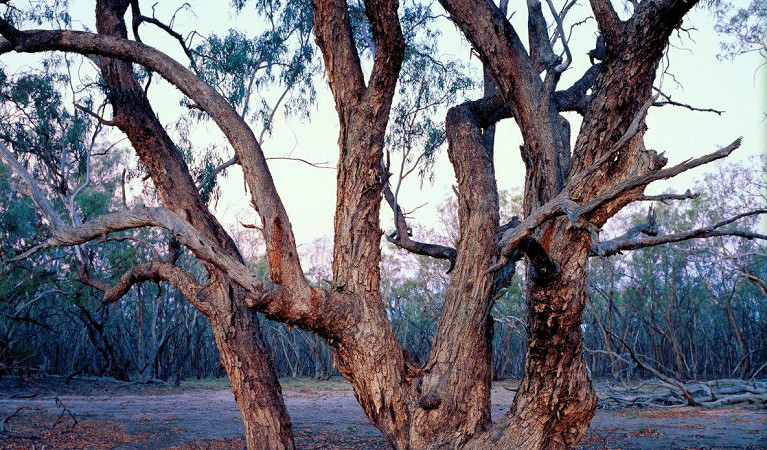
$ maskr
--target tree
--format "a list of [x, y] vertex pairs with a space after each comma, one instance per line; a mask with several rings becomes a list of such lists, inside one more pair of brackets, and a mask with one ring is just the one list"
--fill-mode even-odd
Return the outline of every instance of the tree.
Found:
[[[258, 314], [317, 333], [334, 348], [337, 368], [350, 382], [364, 411], [395, 448], [459, 447], [572, 448], [584, 434], [595, 411], [596, 399], [583, 358], [581, 318], [588, 296], [586, 288], [588, 257], [694, 238], [730, 234], [763, 239], [762, 235], [723, 228], [743, 215], [706, 227], [665, 236], [638, 237], [640, 233], [654, 234], [647, 223], [614, 240], [599, 242], [599, 229], [624, 206], [642, 198], [646, 185], [727, 156], [740, 145], [740, 139], [713, 153], [665, 169], [666, 158], [643, 145], [645, 115], [654, 102], [653, 83], [670, 36], [697, 1], [647, 0], [636, 4], [630, 18], [622, 21], [608, 0], [590, 0], [601, 35], [590, 55], [594, 63], [573, 86], [558, 90], [559, 78], [574, 58], [561, 20], [568, 8], [559, 11], [547, 0], [556, 31], [552, 40], [540, 0], [528, 1], [528, 47], [506, 18], [507, 2], [439, 0], [449, 17], [463, 33], [486, 68], [485, 96], [450, 108], [444, 123], [449, 155], [457, 180], [458, 235], [455, 247], [418, 242], [408, 235], [405, 216], [396, 201], [392, 203], [398, 232], [389, 240], [409, 251], [451, 261], [451, 274], [431, 351], [425, 363], [419, 365], [401, 346], [390, 322], [380, 288], [381, 256], [380, 206], [388, 181], [383, 148], [398, 77], [407, 53], [396, 0], [364, 1], [364, 17], [353, 17], [345, 0], [313, 0], [311, 6], [296, 1], [294, 11], [312, 12], [314, 31], [338, 114], [340, 129], [331, 286], [315, 287], [304, 275], [289, 218], [274, 184], [259, 140], [228, 97], [171, 57], [139, 42], [136, 30], [142, 22], [137, 0], [98, 0], [96, 10], [97, 33], [62, 30], [21, 30], [11, 16], [0, 20], [0, 53], [57, 51], [92, 56], [99, 67], [113, 115], [109, 123], [125, 133], [156, 187], [161, 207], [126, 210], [68, 225], [32, 176], [3, 143], [0, 154], [22, 180], [50, 227], [50, 237], [18, 256], [24, 257], [47, 247], [81, 245], [106, 234], [143, 227], [164, 228], [203, 264], [207, 275], [201, 280], [179, 266], [172, 244], [167, 256], [134, 266], [110, 284], [81, 269], [81, 280], [104, 292], [103, 302], [115, 302], [139, 281], [168, 281], [210, 320], [220, 354], [242, 412], [248, 448], [292, 448], [294, 444], [279, 384], [259, 330]], [[189, 168], [156, 115], [130, 63], [141, 65], [172, 83], [220, 127], [241, 166], [266, 246], [268, 274], [262, 277], [248, 269], [234, 241], [209, 210]], [[492, 425], [490, 421], [492, 307], [499, 294], [510, 285], [517, 260], [527, 260], [528, 347], [522, 382], [509, 413]], [[510, 117], [519, 126], [524, 141], [521, 150], [526, 167], [522, 218], [501, 224], [493, 158], [493, 125]], [[584, 116], [573, 149], [570, 126], [562, 113], [571, 111]], [[372, 65], [366, 78], [361, 61], [360, 47], [372, 54]], [[124, 15], [132, 6], [134, 39], [129, 39]]]

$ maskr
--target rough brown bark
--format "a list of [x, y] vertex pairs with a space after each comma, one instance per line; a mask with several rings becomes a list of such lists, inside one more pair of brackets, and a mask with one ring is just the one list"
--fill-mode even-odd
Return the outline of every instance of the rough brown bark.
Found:
[[[209, 299], [215, 306], [215, 313], [209, 316], [220, 355], [221, 362], [229, 377], [235, 397], [242, 412], [246, 441], [249, 447], [282, 449], [294, 447], [290, 422], [276, 375], [261, 338], [257, 314], [245, 306], [246, 291], [232, 283], [227, 274], [207, 264], [214, 288], [209, 290]], [[208, 210], [181, 155], [154, 113], [144, 91], [134, 76], [132, 64], [111, 58], [99, 58], [98, 64], [108, 89], [108, 95], [113, 108], [113, 123], [126, 134], [153, 181], [161, 202], [165, 207], [186, 219], [195, 229], [221, 246], [232, 257], [242, 261], [239, 251], [231, 238]], [[99, 0], [96, 7], [97, 31], [103, 35], [127, 38], [127, 31], [123, 17], [128, 7], [128, 0]]]

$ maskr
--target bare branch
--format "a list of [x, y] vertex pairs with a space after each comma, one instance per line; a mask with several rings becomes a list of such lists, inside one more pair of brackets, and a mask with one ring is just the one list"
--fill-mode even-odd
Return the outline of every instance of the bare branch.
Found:
[[663, 383], [682, 392], [682, 394], [687, 401], [689, 406], [698, 406], [698, 402], [693, 397], [691, 393], [683, 383], [675, 378], [670, 377], [665, 375], [647, 363], [643, 362], [632, 346], [628, 344], [625, 340], [609, 330], [607, 331], [611, 337], [619, 341], [622, 346], [628, 351], [631, 358], [638, 367], [649, 372]]
[[668, 179], [686, 171], [728, 156], [741, 145], [742, 137], [740, 137], [732, 143], [714, 152], [698, 158], [690, 159], [670, 168], [653, 171], [643, 175], [630, 178], [615, 184], [609, 190], [583, 205], [578, 210], [576, 216], [590, 213], [624, 193], [638, 187], [645, 186], [651, 182], [663, 179]]
[[665, 106], [667, 105], [681, 107], [688, 109], [692, 111], [701, 112], [707, 112], [716, 114], [720, 116], [726, 111], [709, 108], [701, 108], [692, 106], [688, 104], [683, 103], [672, 100], [670, 96], [664, 93], [658, 89], [654, 88], [658, 93], [664, 100], [654, 102], [652, 106], [659, 107]]
[[400, 207], [396, 204], [394, 196], [389, 185], [387, 183], [383, 191], [387, 201], [394, 212], [396, 229], [394, 233], [386, 236], [388, 241], [412, 253], [420, 255], [429, 256], [439, 259], [446, 259], [451, 262], [447, 274], [453, 270], [457, 256], [457, 252], [455, 248], [434, 244], [426, 243], [415, 241], [410, 238], [405, 218]]
[[131, 269], [121, 276], [117, 283], [112, 285], [91, 277], [83, 267], [80, 271], [80, 279], [86, 284], [103, 292], [102, 305], [113, 303], [120, 300], [135, 284], [150, 281], [158, 282], [166, 281], [176, 287], [186, 299], [206, 315], [213, 312], [203, 297], [205, 286], [201, 285], [190, 273], [168, 262], [156, 261], [134, 265]]
[[[184, 52], [190, 61], [190, 64], [195, 71], [196, 69], [196, 64], [194, 59], [194, 55], [188, 46], [184, 37], [179, 33], [172, 29], [173, 18], [170, 25], [163, 23], [154, 16], [154, 11], [152, 18], [141, 14], [138, 0], [131, 0], [132, 11], [132, 24], [134, 35], [137, 41], [141, 42], [138, 32], [140, 25], [145, 22], [156, 26], [178, 41]], [[173, 16], [175, 19], [175, 15], [183, 8], [191, 6], [187, 3], [185, 3], [177, 9]]]
[[645, 238], [633, 239], [638, 233], [635, 233], [632, 237], [629, 233], [619, 238], [599, 243], [596, 247], [591, 250], [591, 255], [610, 256], [625, 250], [633, 250], [661, 245], [669, 243], [685, 241], [690, 239], [720, 237], [727, 236], [739, 237], [747, 239], [754, 239], [767, 240], [767, 235], [743, 230], [721, 230], [720, 228], [733, 223], [743, 218], [756, 215], [767, 214], [767, 209], [760, 209], [737, 215], [733, 217], [710, 226], [668, 235], [660, 236], [653, 236]]
[[685, 193], [681, 194], [675, 194], [671, 193], [655, 195], [644, 195], [639, 201], [659, 201], [666, 204], [668, 200], [685, 200], [698, 198], [701, 195], [698, 193], [693, 193], [688, 189]]
[[[580, 206], [569, 198], [572, 188], [587, 175], [595, 170], [630, 139], [633, 123], [625, 135], [607, 152], [592, 165], [573, 177], [558, 196], [535, 210], [517, 227], [506, 231], [499, 240], [499, 245], [501, 256], [500, 260], [488, 269], [489, 273], [499, 270], [508, 262], [511, 255], [523, 239], [529, 236], [543, 223], [553, 218], [564, 215], [576, 226], [586, 229], [589, 224], [584, 222], [583, 218], [605, 204], [613, 200], [626, 192], [658, 180], [671, 178], [683, 172], [719, 159], [725, 158], [741, 145], [742, 138], [736, 139], [733, 143], [710, 154], [697, 158], [688, 160], [673, 167], [654, 171], [644, 175], [633, 177], [615, 184], [612, 188], [588, 202]], [[643, 116], [641, 112], [633, 122], [639, 124], [638, 118]], [[649, 107], [651, 101], [644, 106]]]
[[337, 166], [331, 165], [329, 161], [321, 162], [312, 162], [301, 158], [285, 156], [285, 157], [276, 157], [267, 157], [266, 160], [274, 160], [291, 161], [300, 162], [315, 168], [322, 169], [326, 169], [335, 170]]
[[90, 116], [96, 119], [100, 124], [108, 126], [114, 126], [115, 124], [113, 121], [105, 119], [101, 116], [95, 112], [88, 108], [80, 104], [75, 102], [74, 105], [76, 108], [84, 112]]
[[101, 238], [110, 233], [151, 226], [161, 227], [170, 231], [200, 259], [229, 273], [233, 280], [249, 291], [256, 292], [271, 289], [271, 284], [252, 275], [245, 265], [235, 258], [222, 251], [219, 245], [199, 232], [190, 224], [174, 213], [164, 208], [143, 208], [104, 215], [74, 228], [66, 225], [30, 174], [13, 156], [4, 144], [0, 141], [0, 155], [23, 179], [27, 186], [27, 191], [51, 224], [51, 237], [15, 258], [14, 261], [28, 257], [37, 252], [48, 248], [79, 245], [97, 238]]
[[572, 56], [563, 27], [562, 18], [556, 9], [552, 0], [546, 0], [556, 24], [557, 31], [560, 37], [565, 51], [566, 59], [554, 68], [554, 72], [560, 74], [568, 68], [572, 61]]

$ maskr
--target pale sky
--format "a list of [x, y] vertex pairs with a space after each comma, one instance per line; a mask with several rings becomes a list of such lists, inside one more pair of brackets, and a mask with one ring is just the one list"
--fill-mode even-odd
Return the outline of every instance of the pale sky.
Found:
[[[714, 32], [712, 14], [702, 8], [695, 8], [684, 21], [684, 28], [696, 27], [689, 38], [673, 37], [670, 53], [670, 71], [677, 80], [665, 76], [662, 89], [675, 100], [696, 106], [724, 110], [725, 114], [721, 116], [669, 106], [651, 109], [647, 121], [649, 129], [645, 136], [647, 147], [666, 152], [670, 164], [713, 151], [743, 135], [743, 146], [731, 157], [734, 161], [767, 151], [767, 122], [763, 113], [767, 110], [767, 69], [757, 67], [765, 61], [753, 53], [725, 61], [718, 61], [719, 43], [723, 37]], [[298, 243], [303, 246], [322, 236], [332, 236], [333, 213], [336, 183], [334, 170], [313, 168], [298, 162], [274, 160], [269, 165], [292, 222]], [[310, 121], [285, 120], [278, 114], [273, 135], [263, 145], [266, 156], [292, 156], [316, 162], [337, 162], [338, 120], [325, 78], [317, 80], [318, 101]], [[434, 184], [424, 183], [423, 189], [414, 175], [403, 188], [399, 201], [406, 210], [428, 203], [415, 213], [413, 224], [437, 226], [436, 206], [452, 193], [454, 175], [444, 148], [437, 159]], [[222, 2], [190, 1], [197, 17], [181, 12], [176, 20], [177, 30], [185, 32], [195, 29], [204, 35], [213, 32], [221, 35], [234, 26], [252, 37], [259, 28], [251, 5], [238, 17]], [[496, 169], [499, 188], [506, 189], [522, 186], [524, 173], [519, 153], [520, 135], [513, 122], [508, 119], [499, 125], [496, 140]], [[223, 195], [217, 205], [216, 214], [225, 224], [234, 224], [238, 219], [251, 223], [257, 220], [244, 189], [239, 168], [231, 168], [227, 179], [221, 179]], [[593, 48], [595, 26], [592, 20], [576, 30], [570, 45], [575, 60], [560, 82], [560, 88], [567, 88], [590, 65], [586, 52]], [[182, 96], [167, 83], [155, 81], [149, 96], [163, 123], [174, 123], [182, 109], [178, 104]], [[467, 45], [447, 20], [439, 19], [444, 38], [441, 44], [443, 53], [475, 65], [475, 73], [479, 75], [476, 57], [472, 58]], [[186, 62], [177, 42], [146, 24], [142, 29], [142, 40]], [[700, 168], [673, 180], [651, 185], [647, 192], [654, 193], [670, 188], [683, 192], [687, 187], [696, 190], [692, 180], [713, 169]], [[71, 12], [77, 27], [94, 28], [93, 1], [74, 0]], [[223, 135], [210, 124], [200, 126], [193, 135], [200, 148], [215, 142], [224, 143]], [[36, 57], [12, 54], [3, 56], [0, 60], [11, 68], [20, 65], [32, 65]], [[564, 27], [591, 14], [587, 1], [571, 10]], [[525, 42], [527, 15], [522, 5], [511, 21]], [[158, 18], [167, 18], [180, 2], [165, 2], [156, 8]], [[393, 229], [390, 211], [385, 203], [382, 207], [382, 228], [386, 231]], [[575, 140], [580, 121], [577, 115], [569, 114]], [[748, 0], [737, 0], [736, 5], [745, 6]], [[150, 13], [150, 5], [146, 4], [144, 14]], [[443, 12], [435, 1], [434, 10]]]

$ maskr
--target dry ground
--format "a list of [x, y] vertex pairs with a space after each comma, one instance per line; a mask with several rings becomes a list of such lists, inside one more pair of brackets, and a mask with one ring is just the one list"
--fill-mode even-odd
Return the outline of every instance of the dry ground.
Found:
[[[152, 385], [127, 385], [98, 380], [75, 380], [65, 386], [60, 378], [24, 380], [17, 377], [5, 377], [0, 380], [0, 421], [24, 407], [5, 424], [6, 433], [0, 436], [0, 448], [93, 448], [210, 448], [215, 449], [242, 448], [242, 428], [237, 407], [225, 380], [196, 381], [182, 384], [180, 388]], [[624, 449], [709, 449], [767, 449], [767, 411], [747, 408], [726, 408], [711, 410], [688, 408], [599, 411], [581, 447], [588, 449], [617, 448]], [[370, 424], [356, 401], [348, 384], [339, 377], [326, 382], [303, 379], [283, 381], [283, 389], [299, 446], [305, 448], [379, 449], [387, 447], [380, 433]], [[513, 398], [512, 384], [496, 384], [493, 393], [493, 417], [498, 417], [507, 410]], [[56, 404], [56, 396], [77, 421], [76, 426], [72, 417]]]

